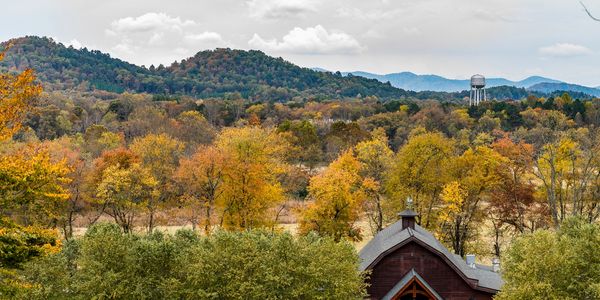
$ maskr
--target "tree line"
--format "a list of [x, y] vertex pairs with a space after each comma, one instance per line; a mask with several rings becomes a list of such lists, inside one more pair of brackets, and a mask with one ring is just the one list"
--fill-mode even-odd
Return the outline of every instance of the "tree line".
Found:
[[[233, 295], [226, 281], [213, 285], [215, 277], [176, 264], [192, 250], [201, 267], [219, 262], [210, 249], [225, 252], [230, 245], [249, 245], [242, 256], [232, 253], [222, 272], [228, 276], [247, 269], [235, 260], [266, 256], [276, 269], [284, 256], [270, 257], [264, 251], [279, 253], [297, 252], [308, 260], [313, 246], [323, 253], [322, 261], [343, 261], [347, 293], [332, 290], [343, 298], [363, 296], [362, 275], [356, 272], [356, 253], [349, 250], [347, 241], [360, 241], [394, 223], [410, 196], [419, 215], [417, 223], [431, 231], [459, 256], [472, 251], [488, 256], [509, 257], [507, 273], [530, 260], [521, 254], [540, 238], [550, 247], [564, 247], [563, 237], [589, 240], [578, 249], [596, 249], [600, 183], [598, 100], [577, 100], [566, 94], [548, 99], [535, 97], [509, 102], [487, 102], [476, 108], [452, 103], [398, 100], [382, 101], [375, 97], [322, 101], [258, 102], [237, 95], [225, 99], [161, 98], [144, 94], [118, 94], [96, 91], [42, 92], [31, 71], [0, 75], [0, 137], [2, 141], [0, 160], [2, 295], [40, 293], [23, 297], [87, 297], [93, 294], [109, 297], [133, 297], [146, 288], [143, 278], [155, 278], [157, 296], [167, 292], [161, 284], [182, 284], [180, 298], [197, 298], [202, 296], [186, 294], [188, 284], [217, 298]], [[135, 266], [152, 257], [155, 263], [178, 267], [151, 276]], [[327, 270], [309, 270], [316, 282], [307, 291], [330, 291]], [[133, 283], [111, 294], [104, 294], [114, 285], [92, 286], [99, 276]], [[195, 233], [187, 231], [171, 236], [157, 233], [156, 226], [190, 224]], [[267, 281], [248, 289], [257, 296], [282, 288]], [[298, 237], [277, 233], [284, 222], [298, 223]], [[594, 260], [593, 252], [572, 253], [574, 259]], [[170, 258], [152, 256], [162, 252], [155, 249], [173, 249]], [[298, 293], [298, 283], [289, 283], [284, 293]], [[55, 281], [45, 277], [44, 269], [62, 275]], [[111, 257], [99, 257], [105, 253], [123, 259], [116, 269]], [[114, 245], [109, 253], [93, 249], [101, 245]], [[87, 227], [89, 232], [78, 238], [77, 227]], [[291, 270], [311, 264], [306, 261], [298, 261]], [[259, 276], [273, 276], [271, 267]], [[584, 273], [593, 281], [598, 274]], [[254, 279], [242, 280], [251, 286]], [[114, 225], [102, 224], [109, 219]]]

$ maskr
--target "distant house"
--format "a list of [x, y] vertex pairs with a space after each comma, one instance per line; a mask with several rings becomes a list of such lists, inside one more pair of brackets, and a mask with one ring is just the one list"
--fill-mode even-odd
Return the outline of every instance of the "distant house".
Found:
[[492, 267], [475, 264], [475, 256], [467, 256], [468, 263], [459, 256], [452, 253], [446, 248], [429, 232], [415, 223], [416, 213], [410, 210], [406, 210], [399, 214], [403, 219], [393, 224], [377, 234], [360, 252], [361, 264], [361, 270], [370, 270], [371, 274], [368, 281], [370, 285], [367, 289], [369, 295], [368, 299], [421, 300], [438, 299], [452, 300], [456, 299], [473, 300], [491, 299], [499, 291], [503, 284], [503, 280], [498, 272], [498, 265]]

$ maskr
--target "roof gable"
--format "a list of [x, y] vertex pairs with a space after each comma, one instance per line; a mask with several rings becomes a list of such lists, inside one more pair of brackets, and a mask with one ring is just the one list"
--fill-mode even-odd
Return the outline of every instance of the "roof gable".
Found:
[[428, 294], [432, 296], [437, 300], [444, 300], [414, 269], [411, 269], [381, 300], [391, 300], [395, 298], [400, 293], [404, 292], [405, 287], [415, 281], [428, 292]]

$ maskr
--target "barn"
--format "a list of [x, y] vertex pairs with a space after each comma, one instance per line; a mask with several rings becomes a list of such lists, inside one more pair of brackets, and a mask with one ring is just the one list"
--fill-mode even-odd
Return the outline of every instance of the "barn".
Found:
[[380, 231], [360, 252], [361, 263], [360, 267], [362, 271], [370, 270], [370, 275], [368, 279], [368, 299], [429, 300], [478, 300], [491, 299], [499, 291], [503, 284], [503, 280], [498, 272], [498, 265], [493, 267], [476, 264], [474, 256], [468, 256], [466, 261], [446, 248], [429, 232], [415, 222], [416, 213], [411, 210], [406, 210], [400, 213], [401, 220]]

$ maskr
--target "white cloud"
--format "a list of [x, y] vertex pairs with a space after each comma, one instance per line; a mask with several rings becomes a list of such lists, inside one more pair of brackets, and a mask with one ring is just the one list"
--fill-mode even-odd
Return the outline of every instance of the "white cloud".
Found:
[[111, 32], [119, 33], [143, 32], [168, 29], [178, 31], [182, 30], [186, 27], [197, 25], [193, 20], [182, 20], [178, 17], [172, 17], [164, 13], [157, 13], [151, 12], [137, 17], [128, 17], [113, 21], [111, 24]]
[[[121, 18], [110, 23], [110, 27], [104, 31], [107, 36], [116, 41], [111, 51], [118, 56], [127, 60], [148, 65], [152, 64], [167, 63], [190, 56], [201, 50], [223, 46], [227, 44], [219, 33], [204, 30], [195, 20], [188, 20], [162, 13], [151, 12], [135, 17]], [[139, 60], [140, 55], [144, 57], [143, 61]]]
[[538, 52], [542, 55], [546, 56], [559, 57], [569, 57], [587, 55], [592, 53], [592, 50], [584, 46], [575, 44], [567, 43], [556, 43], [556, 44], [549, 46], [539, 48]]
[[293, 29], [279, 41], [275, 39], [266, 40], [255, 33], [253, 37], [248, 43], [251, 47], [269, 51], [303, 54], [353, 54], [358, 53], [365, 49], [355, 38], [348, 34], [338, 31], [333, 31], [329, 32], [321, 25], [304, 29], [297, 27]]
[[281, 19], [301, 16], [307, 13], [316, 12], [317, 8], [317, 3], [313, 0], [251, 0], [246, 2], [250, 11], [250, 16], [254, 18], [263, 19]]
[[83, 46], [81, 42], [76, 39], [72, 39], [72, 40], [65, 44], [68, 46], [71, 46], [76, 49], [81, 49]]
[[222, 42], [223, 40], [220, 34], [219, 34], [215, 32], [210, 32], [206, 31], [198, 34], [188, 34], [184, 36], [185, 39], [190, 42]]

